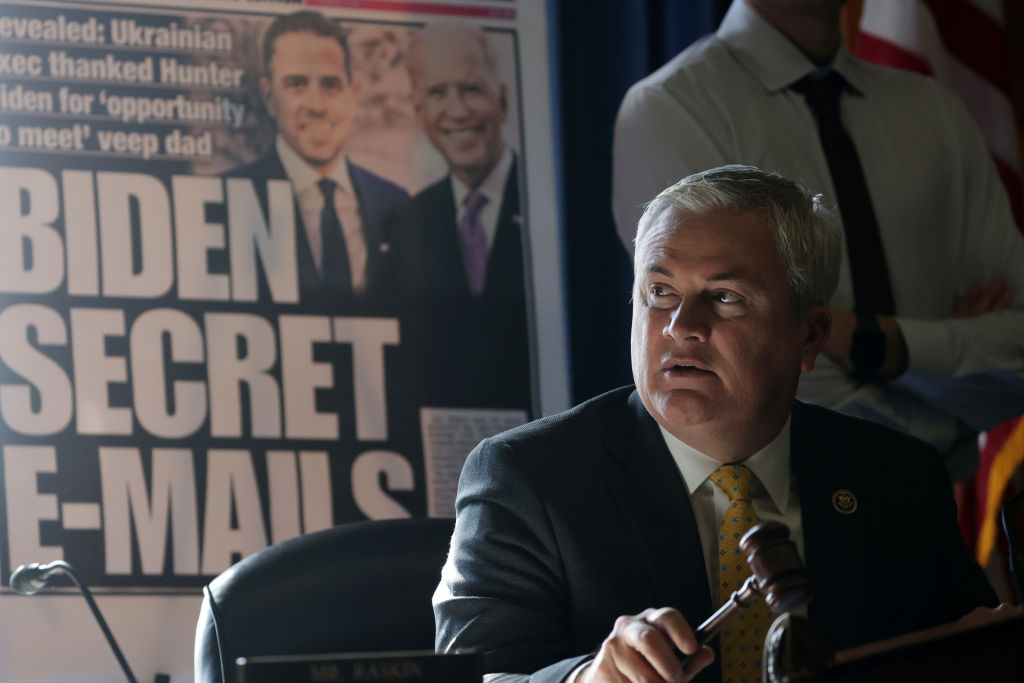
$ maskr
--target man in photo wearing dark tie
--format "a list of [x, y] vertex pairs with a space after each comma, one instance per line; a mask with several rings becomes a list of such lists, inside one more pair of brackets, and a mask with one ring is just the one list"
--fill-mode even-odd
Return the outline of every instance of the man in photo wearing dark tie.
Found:
[[[699, 650], [693, 632], [750, 574], [735, 540], [759, 522], [784, 523], [815, 585], [805, 612], [835, 649], [842, 649], [956, 620], [997, 599], [960, 537], [951, 487], [936, 450], [918, 439], [874, 423], [794, 400], [800, 375], [814, 368], [831, 330], [829, 303], [839, 277], [842, 235], [820, 198], [780, 175], [738, 165], [690, 175], [650, 202], [639, 224], [635, 254], [631, 346], [634, 386], [614, 390], [564, 412], [482, 441], [467, 459], [459, 483], [452, 547], [433, 598], [438, 651], [478, 650], [494, 680], [563, 683], [639, 681], [761, 682], [763, 639], [774, 618], [760, 601], [729, 620], [708, 647]], [[693, 656], [682, 667], [678, 651]]]
[[425, 188], [395, 212], [386, 229], [394, 265], [394, 282], [409, 315], [409, 330], [423, 330], [422, 342], [440, 357], [460, 357], [462, 366], [474, 368], [473, 377], [462, 378], [458, 392], [434, 398], [443, 404], [525, 408], [531, 403], [527, 308], [529, 285], [525, 273], [526, 233], [520, 213], [517, 156], [502, 137], [508, 113], [509, 98], [487, 35], [477, 28], [434, 23], [414, 32], [406, 53], [414, 109], [421, 128], [447, 164], [449, 174]]
[[[359, 106], [358, 87], [353, 81], [351, 60], [345, 36], [339, 26], [316, 12], [302, 11], [275, 19], [263, 39], [263, 74], [260, 80], [260, 91], [267, 110], [278, 128], [274, 143], [262, 158], [226, 173], [228, 177], [291, 180], [295, 195], [298, 268], [302, 301], [324, 301], [334, 304], [364, 301], [379, 291], [386, 279], [386, 245], [381, 236], [381, 223], [388, 210], [408, 198], [404, 189], [351, 162], [343, 152]], [[257, 191], [265, 193], [264, 183], [257, 183]]]

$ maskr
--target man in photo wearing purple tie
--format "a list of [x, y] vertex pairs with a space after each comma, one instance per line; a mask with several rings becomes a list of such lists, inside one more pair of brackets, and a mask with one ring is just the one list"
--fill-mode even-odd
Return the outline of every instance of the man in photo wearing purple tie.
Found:
[[427, 137], [446, 162], [449, 174], [424, 189], [393, 214], [385, 229], [394, 265], [394, 282], [408, 315], [403, 325], [411, 333], [422, 328], [424, 345], [443, 357], [458, 353], [466, 367], [490, 368], [445, 398], [437, 397], [441, 404], [524, 408], [530, 403], [527, 303], [528, 282], [524, 275], [525, 229], [520, 215], [517, 156], [502, 138], [509, 107], [507, 87], [501, 80], [488, 36], [478, 28], [434, 23], [414, 32], [406, 54], [416, 116]]

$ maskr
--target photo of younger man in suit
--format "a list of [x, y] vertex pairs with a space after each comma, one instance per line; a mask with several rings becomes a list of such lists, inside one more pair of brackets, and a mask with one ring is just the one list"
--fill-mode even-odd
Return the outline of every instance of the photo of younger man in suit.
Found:
[[[333, 303], [363, 301], [375, 294], [386, 278], [383, 274], [387, 248], [381, 236], [380, 226], [388, 210], [407, 199], [407, 193], [397, 185], [350, 161], [343, 151], [358, 108], [358, 86], [353, 82], [351, 59], [345, 37], [340, 27], [317, 12], [301, 11], [275, 19], [263, 38], [263, 73], [259, 82], [262, 99], [278, 130], [273, 145], [260, 159], [227, 172], [226, 177], [291, 180], [295, 193], [297, 256], [302, 301], [327, 300]], [[265, 192], [265, 181], [256, 184], [258, 192]]]

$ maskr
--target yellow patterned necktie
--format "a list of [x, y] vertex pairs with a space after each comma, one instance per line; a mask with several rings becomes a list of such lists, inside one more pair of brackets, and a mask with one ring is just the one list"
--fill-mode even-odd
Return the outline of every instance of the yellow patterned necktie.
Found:
[[[723, 605], [751, 574], [745, 558], [738, 548], [739, 541], [745, 533], [759, 522], [752, 505], [750, 491], [751, 471], [743, 465], [730, 465], [717, 468], [710, 477], [713, 483], [725, 492], [729, 499], [729, 505], [720, 528], [719, 539], [719, 600]], [[740, 612], [727, 621], [720, 633], [720, 659], [723, 683], [760, 683], [762, 676], [761, 658], [765, 635], [774, 618], [763, 602], [759, 602]]]

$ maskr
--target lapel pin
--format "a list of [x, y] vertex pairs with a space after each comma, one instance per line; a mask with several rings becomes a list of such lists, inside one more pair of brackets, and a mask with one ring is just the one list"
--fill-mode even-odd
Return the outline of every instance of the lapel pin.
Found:
[[852, 514], [858, 509], [858, 502], [856, 496], [850, 491], [846, 489], [837, 489], [832, 496], [832, 503], [835, 510], [841, 514], [847, 515]]

